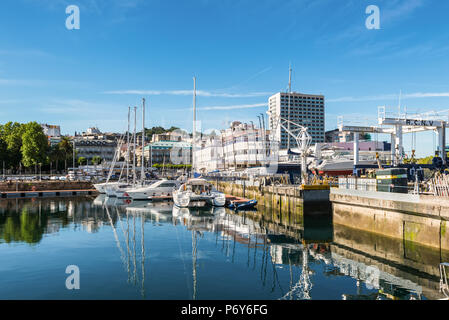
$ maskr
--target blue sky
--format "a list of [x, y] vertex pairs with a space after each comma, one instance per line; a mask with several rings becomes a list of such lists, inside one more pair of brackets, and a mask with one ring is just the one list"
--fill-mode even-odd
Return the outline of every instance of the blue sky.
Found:
[[[268, 95], [287, 88], [289, 62], [293, 67], [293, 89], [300, 92], [324, 94], [326, 98], [326, 128], [336, 128], [337, 116], [342, 115], [348, 124], [375, 124], [378, 105], [387, 105], [397, 110], [399, 91], [402, 90], [402, 103], [409, 113], [449, 109], [449, 24], [447, 20], [449, 2], [437, 0], [319, 0], [275, 1], [191, 0], [185, 1], [145, 0], [2, 0], [0, 14], [0, 121], [35, 121], [61, 125], [63, 133], [71, 134], [95, 125], [104, 131], [122, 131], [126, 128], [127, 106], [139, 105], [142, 97], [148, 100], [147, 126], [164, 125], [191, 129], [192, 77], [197, 76], [198, 100], [198, 119], [202, 121], [203, 130], [224, 128], [230, 120], [257, 121], [257, 115], [266, 112]], [[81, 30], [67, 30], [65, 7], [73, 4], [80, 7]], [[367, 5], [377, 5], [380, 9], [380, 30], [368, 30], [365, 26]], [[435, 146], [431, 133], [417, 135], [419, 155], [431, 154]], [[410, 150], [410, 137], [405, 136], [406, 151]]]

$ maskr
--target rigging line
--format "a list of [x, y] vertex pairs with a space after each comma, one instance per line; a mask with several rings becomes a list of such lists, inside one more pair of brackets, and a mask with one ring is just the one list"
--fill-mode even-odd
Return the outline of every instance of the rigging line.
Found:
[[236, 230], [235, 228], [233, 243], [233, 248], [232, 259], [232, 263], [234, 263], [235, 252], [236, 242]]
[[[125, 234], [125, 230], [123, 226], [119, 212], [118, 207], [116, 207], [116, 212], [117, 218], [120, 224], [120, 228], [122, 229], [123, 235], [125, 239], [125, 243], [127, 248], [127, 266], [128, 280], [129, 282], [130, 268], [129, 258], [130, 256], [129, 239], [127, 231]], [[128, 212], [127, 215], [128, 217]]]
[[251, 238], [249, 234], [248, 235], [248, 256], [247, 265], [248, 269], [250, 265], [250, 252]]
[[[274, 275], [274, 281], [276, 280], [281, 291], [281, 294], [284, 295], [283, 290], [280, 284], [276, 269], [274, 264], [272, 260], [271, 262], [272, 262], [273, 271]], [[274, 291], [274, 287], [273, 286], [272, 291]]]
[[106, 209], [106, 211], [111, 227], [113, 230], [113, 232], [117, 247], [119, 249], [120, 253], [120, 258], [123, 264], [123, 267], [126, 269], [125, 255], [120, 243], [120, 241], [117, 234], [116, 229], [113, 223], [113, 221], [109, 213], [109, 210], [107, 206], [103, 206], [103, 209]]
[[189, 281], [188, 281], [186, 264], [185, 261], [184, 256], [182, 252], [179, 236], [178, 229], [176, 225], [175, 226], [176, 234], [177, 238], [178, 246], [180, 254], [181, 259], [183, 264], [184, 272], [186, 283], [187, 288], [189, 292], [189, 298], [192, 294], [192, 290], [191, 290]]
[[[289, 264], [290, 280], [290, 290], [292, 290], [293, 280], [292, 267], [290, 254], [290, 250], [289, 248], [288, 257]], [[290, 291], [291, 292], [290, 295], [290, 300], [293, 300], [292, 292]]]
[[[127, 232], [126, 230], [127, 240], [128, 256], [128, 265], [130, 265], [131, 253], [129, 243], [129, 216], [128, 211], [126, 211], [127, 223]], [[131, 275], [130, 266], [128, 269], [128, 282], [132, 281], [131, 280]]]
[[260, 279], [263, 280], [263, 271], [265, 258], [266, 252], [265, 248], [266, 242], [264, 238], [264, 244], [262, 257], [262, 261], [260, 273]]
[[267, 248], [265, 250], [267, 254], [266, 253], [265, 262], [264, 273], [263, 286], [265, 286], [266, 285], [267, 271], [268, 260], [270, 255], [268, 253], [268, 245]]
[[253, 270], [255, 270], [256, 264], [256, 260], [257, 248], [258, 240], [257, 233], [255, 237], [256, 239], [256, 240], [254, 248], [254, 257], [253, 266]]
[[135, 218], [135, 214], [133, 214], [133, 257], [134, 275], [134, 283], [136, 286], [138, 279], [137, 273], [136, 254], [136, 246], [137, 248], [136, 241], [136, 229]]
[[141, 263], [142, 283], [142, 287], [141, 294], [143, 298], [144, 300], [145, 298], [145, 287], [144, 283], [145, 279], [145, 248], [144, 229], [144, 215], [145, 214], [141, 213]]
[[[228, 257], [229, 247], [229, 240], [227, 236], [226, 243], [226, 249], [225, 256]], [[226, 220], [227, 224], [226, 227], [227, 227], [226, 229], [228, 230], [228, 234], [230, 229], [229, 226], [229, 215]]]
[[196, 233], [193, 229], [192, 231], [192, 266], [193, 290], [193, 297], [192, 295], [193, 300], [196, 300], [197, 290], [197, 282], [196, 265], [197, 245], [196, 237]]

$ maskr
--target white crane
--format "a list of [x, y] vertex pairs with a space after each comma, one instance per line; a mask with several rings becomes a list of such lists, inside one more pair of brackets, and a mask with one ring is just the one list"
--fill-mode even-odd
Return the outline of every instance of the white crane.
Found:
[[[268, 111], [267, 113], [272, 120], [272, 129], [271, 134], [273, 135], [277, 130], [278, 126], [285, 130], [288, 134], [294, 138], [297, 144], [300, 153], [301, 161], [301, 184], [308, 184], [307, 169], [307, 161], [308, 151], [312, 141], [311, 137], [307, 131], [307, 127], [301, 125], [290, 120], [283, 118]], [[288, 151], [290, 152], [290, 148]]]

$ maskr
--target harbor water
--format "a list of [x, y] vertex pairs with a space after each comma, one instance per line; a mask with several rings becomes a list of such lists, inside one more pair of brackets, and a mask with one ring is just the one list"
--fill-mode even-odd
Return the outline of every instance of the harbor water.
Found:
[[[292, 216], [270, 211], [236, 213], [226, 208], [181, 209], [168, 202], [153, 203], [125, 201], [104, 196], [90, 197], [19, 199], [1, 199], [0, 204], [0, 299], [283, 299], [287, 300], [306, 299], [437, 299], [441, 297], [438, 289], [439, 279], [437, 272], [441, 253], [433, 249], [406, 246], [409, 261], [405, 259], [400, 244], [395, 240], [332, 224], [332, 214], [309, 219], [302, 216]], [[76, 266], [79, 271], [79, 289], [69, 290], [66, 285], [70, 272], [66, 272], [68, 266]]]

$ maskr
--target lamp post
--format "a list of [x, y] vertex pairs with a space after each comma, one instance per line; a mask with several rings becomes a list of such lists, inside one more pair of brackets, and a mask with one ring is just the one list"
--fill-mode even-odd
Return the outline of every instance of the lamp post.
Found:
[[73, 145], [73, 170], [75, 170], [75, 139], [72, 141]]

